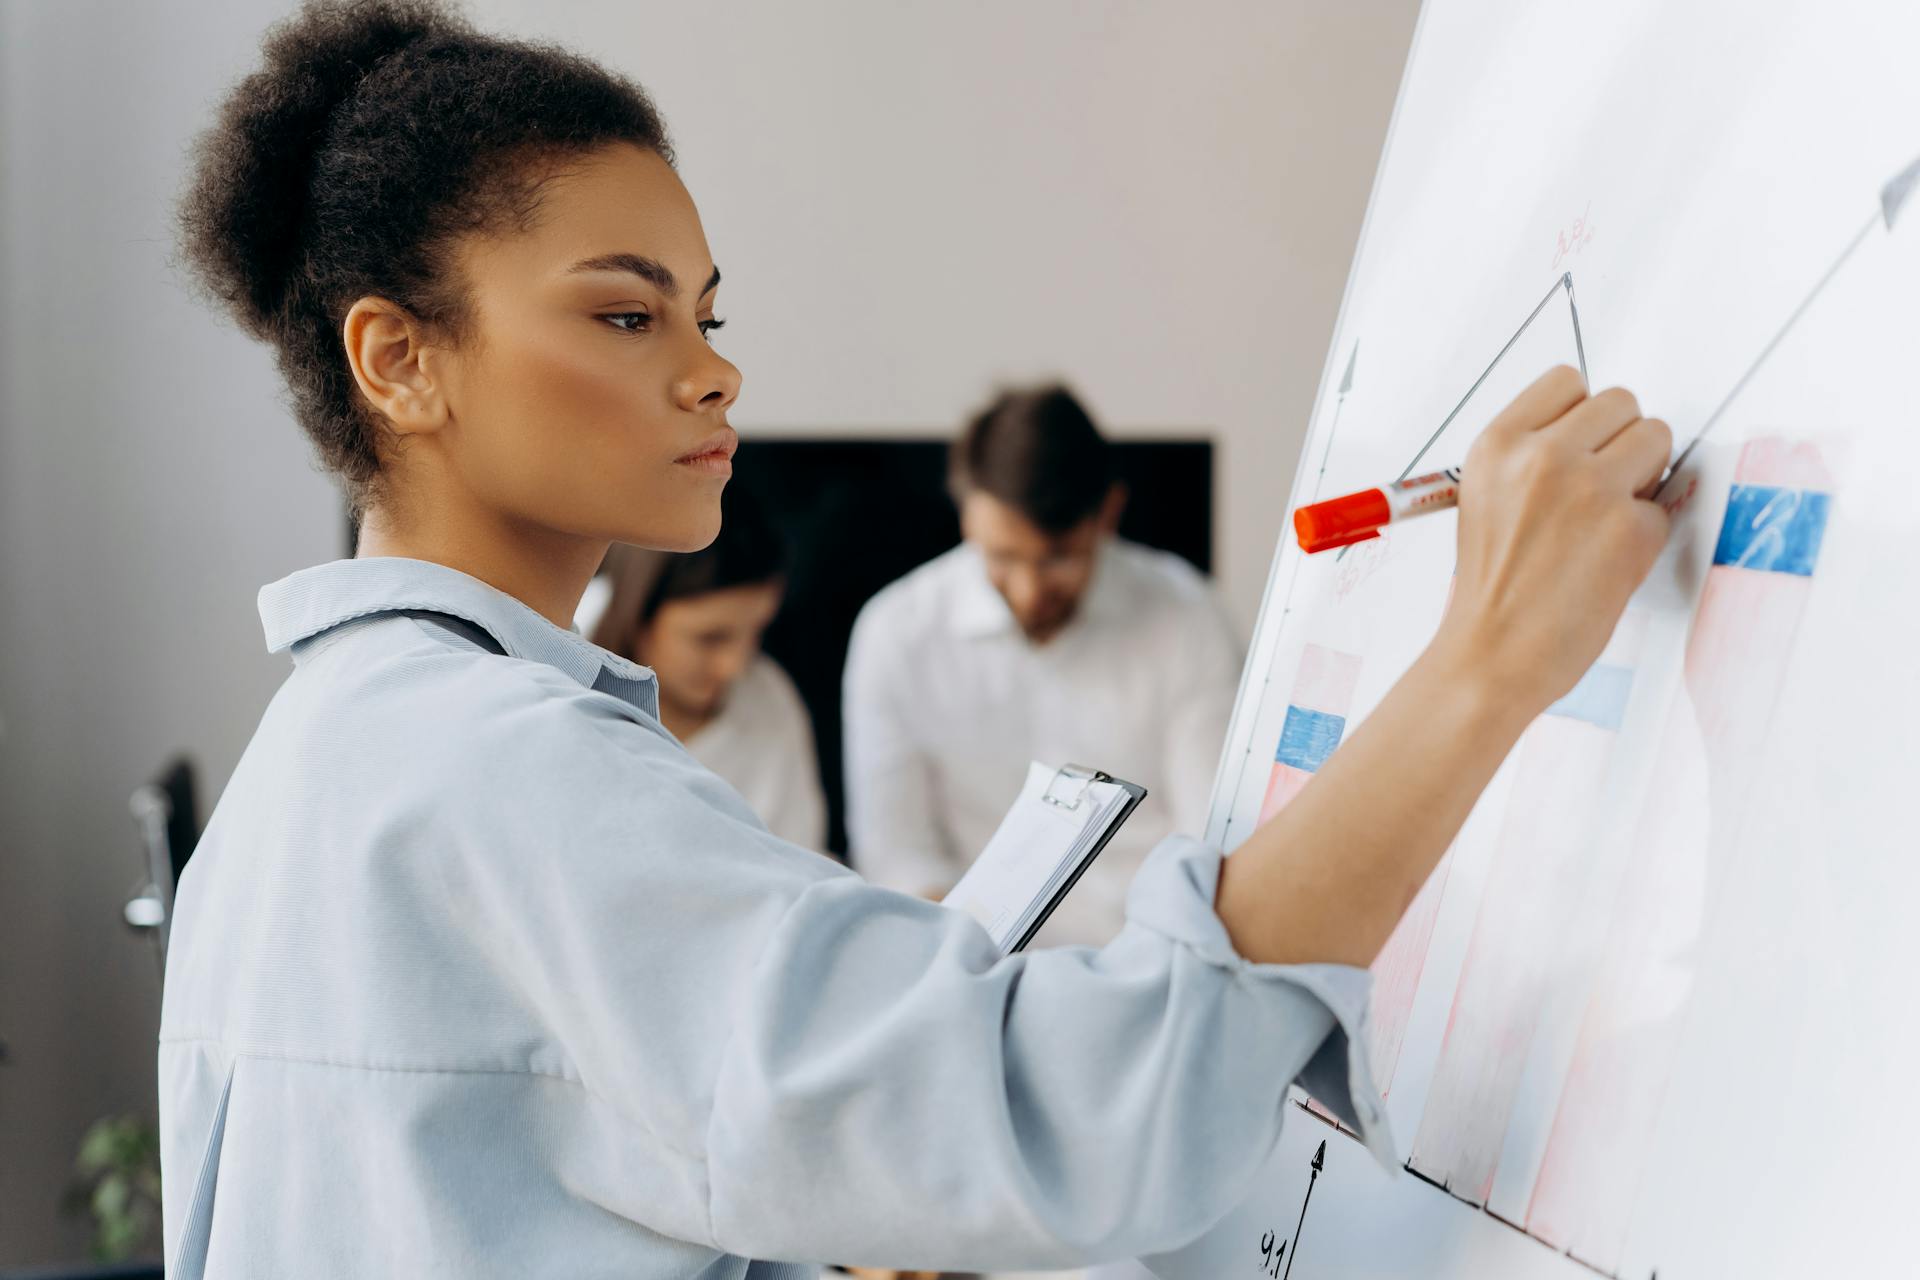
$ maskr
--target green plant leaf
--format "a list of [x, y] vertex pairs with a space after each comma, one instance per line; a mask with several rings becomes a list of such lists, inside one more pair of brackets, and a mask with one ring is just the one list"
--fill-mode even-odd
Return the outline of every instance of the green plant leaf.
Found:
[[124, 1213], [131, 1196], [131, 1190], [126, 1178], [119, 1174], [110, 1174], [101, 1180], [95, 1189], [92, 1202], [94, 1213], [103, 1223], [117, 1218]]
[[76, 1159], [76, 1168], [83, 1173], [96, 1172], [112, 1164], [115, 1146], [115, 1137], [110, 1119], [104, 1119], [94, 1122], [83, 1136]]

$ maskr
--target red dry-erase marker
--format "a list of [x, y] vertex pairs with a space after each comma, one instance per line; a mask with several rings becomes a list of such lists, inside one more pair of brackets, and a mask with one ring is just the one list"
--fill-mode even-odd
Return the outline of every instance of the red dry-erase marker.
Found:
[[1460, 469], [1453, 468], [1297, 508], [1293, 518], [1300, 547], [1309, 554], [1375, 538], [1381, 528], [1394, 521], [1454, 507], [1459, 497]]

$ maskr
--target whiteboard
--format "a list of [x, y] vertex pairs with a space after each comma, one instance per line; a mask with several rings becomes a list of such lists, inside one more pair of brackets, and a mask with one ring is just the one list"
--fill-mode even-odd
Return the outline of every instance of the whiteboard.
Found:
[[[1902, 207], [1920, 148], [1920, 7], [1909, 3], [1427, 0], [1413, 46], [1288, 507], [1462, 461], [1472, 437], [1517, 390], [1556, 362], [1585, 368], [1594, 387], [1625, 384], [1684, 441], [1713, 426], [1663, 496], [1676, 507], [1674, 539], [1594, 670], [1521, 739], [1377, 962], [1367, 1038], [1404, 1168], [1389, 1173], [1326, 1117], [1292, 1102], [1277, 1152], [1248, 1199], [1194, 1246], [1152, 1263], [1164, 1277], [1185, 1277], [1882, 1275], [1920, 1265], [1906, 1236], [1917, 1192], [1920, 846], [1911, 815], [1920, 790], [1920, 393], [1920, 207]], [[1397, 527], [1380, 540], [1307, 558], [1282, 535], [1217, 783], [1209, 836], [1230, 848], [1294, 794], [1411, 663], [1438, 623], [1452, 573], [1454, 520], [1439, 516]]]

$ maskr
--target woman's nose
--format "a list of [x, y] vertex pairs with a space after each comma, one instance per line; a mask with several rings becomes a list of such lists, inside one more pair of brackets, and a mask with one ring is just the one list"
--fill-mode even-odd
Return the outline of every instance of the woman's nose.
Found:
[[737, 400], [742, 381], [740, 370], [703, 340], [693, 354], [683, 374], [674, 382], [673, 395], [677, 406], [689, 412], [705, 410], [725, 411]]

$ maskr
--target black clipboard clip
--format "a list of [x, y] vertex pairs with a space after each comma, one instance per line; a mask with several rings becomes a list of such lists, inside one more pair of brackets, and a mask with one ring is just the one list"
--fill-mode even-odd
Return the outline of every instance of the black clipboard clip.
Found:
[[[1060, 768], [1049, 783], [1041, 798], [1043, 803], [1067, 811], [1077, 810], [1094, 782], [1113, 782], [1111, 775], [1086, 766], [1067, 764]], [[1070, 797], [1065, 791], [1065, 787], [1071, 787], [1077, 781], [1078, 786], [1072, 788]]]

